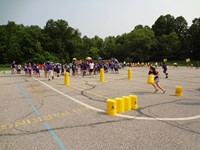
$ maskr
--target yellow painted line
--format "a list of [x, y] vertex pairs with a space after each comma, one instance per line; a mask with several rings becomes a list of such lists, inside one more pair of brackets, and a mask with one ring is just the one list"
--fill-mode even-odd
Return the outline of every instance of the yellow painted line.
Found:
[[28, 86], [27, 87], [32, 89], [33, 91], [34, 92], [40, 94], [42, 94], [46, 92], [46, 90], [40, 86], [36, 85], [32, 85], [32, 84]]
[[[88, 93], [96, 96], [99, 97], [106, 99], [107, 99], [109, 98], [102, 95], [89, 91], [85, 91], [83, 92]], [[77, 88], [79, 87], [69, 86], [70, 87], [77, 90], [82, 91], [85, 89]]]
[[[109, 98], [102, 95], [89, 91], [84, 91], [86, 89], [82, 89], [74, 86], [69, 85], [71, 86], [66, 86], [74, 89], [75, 89], [82, 92], [83, 90], [85, 93], [89, 93], [90, 94], [104, 99], [108, 99]], [[62, 84], [61, 82], [53, 80], [53, 81], [57, 83]]]
[[39, 116], [35, 118], [25, 118], [21, 120], [16, 121], [11, 123], [5, 123], [1, 125], [0, 126], [0, 130], [9, 130], [14, 128], [18, 128], [24, 126], [29, 126], [29, 125], [41, 123], [45, 121], [49, 121], [59, 118], [63, 118], [73, 114], [82, 113], [90, 110], [88, 109], [90, 108], [84, 107], [80, 107], [82, 108], [77, 108], [73, 109], [70, 111], [59, 112], [46, 115], [42, 116]]

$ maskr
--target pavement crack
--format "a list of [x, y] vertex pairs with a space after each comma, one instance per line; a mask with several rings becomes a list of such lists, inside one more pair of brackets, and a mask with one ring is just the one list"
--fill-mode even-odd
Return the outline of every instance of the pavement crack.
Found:
[[91, 90], [96, 88], [96, 86], [94, 85], [89, 84], [87, 80], [86, 82], [84, 83], [92, 88], [89, 88], [81, 91], [81, 95], [89, 99], [90, 100], [101, 102], [105, 103], [104, 102], [104, 101], [97, 99], [94, 98], [90, 96], [86, 95], [86, 91], [87, 92]]

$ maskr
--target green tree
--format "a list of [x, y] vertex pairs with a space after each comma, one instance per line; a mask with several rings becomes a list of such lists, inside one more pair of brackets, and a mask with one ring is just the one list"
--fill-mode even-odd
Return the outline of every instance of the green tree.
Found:
[[178, 59], [185, 59], [185, 57], [187, 54], [187, 52], [189, 48], [189, 35], [188, 24], [184, 17], [180, 16], [176, 18], [175, 21], [175, 31], [177, 35], [179, 38], [180, 42], [180, 46], [178, 50], [176, 51], [175, 58]]
[[195, 18], [193, 21], [193, 22], [190, 28], [189, 27], [190, 39], [190, 47], [187, 52], [188, 52], [187, 55], [188, 56], [189, 56], [193, 59], [200, 60], [200, 18]]
[[170, 33], [175, 31], [175, 18], [169, 14], [168, 14], [164, 16], [162, 15], [157, 19], [152, 27], [153, 30], [155, 34], [155, 36], [159, 36], [164, 34], [168, 35], [166, 34], [170, 34]]
[[93, 58], [95, 60], [97, 60], [99, 57], [99, 49], [94, 47], [91, 47], [88, 54], [89, 54], [89, 56]]
[[151, 56], [151, 50], [154, 45], [155, 47], [156, 41], [153, 30], [146, 26], [144, 27], [140, 25], [138, 26], [136, 26], [134, 30], [128, 34], [127, 35], [127, 39], [125, 45], [127, 45], [127, 49], [129, 54], [127, 55], [130, 57], [135, 61], [146, 61], [150, 60]]

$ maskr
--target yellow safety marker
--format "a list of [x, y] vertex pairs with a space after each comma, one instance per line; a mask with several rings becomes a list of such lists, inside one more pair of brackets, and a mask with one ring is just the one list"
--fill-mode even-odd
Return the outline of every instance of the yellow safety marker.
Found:
[[100, 82], [104, 82], [104, 68], [101, 68], [100, 71]]
[[152, 74], [148, 75], [148, 78], [147, 83], [150, 84], [154, 84], [154, 76], [155, 75]]
[[182, 96], [183, 94], [183, 90], [182, 86], [176, 86], [175, 95], [178, 96]]
[[123, 113], [124, 111], [124, 99], [122, 98], [115, 98], [116, 102], [117, 109], [117, 113]]
[[117, 110], [116, 101], [113, 99], [108, 99], [107, 102], [107, 110], [106, 111], [108, 115], [116, 115], [117, 114]]
[[128, 80], [132, 80], [132, 69], [128, 69]]
[[70, 85], [70, 81], [69, 72], [66, 72], [64, 78], [64, 84], [66, 85]]
[[127, 111], [131, 110], [131, 98], [128, 96], [124, 96], [122, 97], [124, 100], [124, 107], [125, 111]]
[[138, 99], [137, 95], [129, 95], [129, 96], [131, 99], [131, 108], [135, 110], [138, 109]]

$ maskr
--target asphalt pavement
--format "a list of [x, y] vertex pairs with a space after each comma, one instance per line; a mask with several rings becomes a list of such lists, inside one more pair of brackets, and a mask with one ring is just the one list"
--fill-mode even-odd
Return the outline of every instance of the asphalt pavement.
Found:
[[[133, 79], [128, 81], [128, 68], [120, 69], [119, 74], [105, 73], [105, 82], [100, 82], [100, 75], [95, 75], [82, 77], [81, 75], [75, 76], [70, 75], [70, 86], [64, 85], [64, 76], [57, 77], [53, 80], [49, 81], [43, 77], [42, 71], [40, 78], [24, 76], [24, 73], [11, 75], [9, 71], [4, 74], [0, 74], [0, 150], [82, 150], [200, 150], [200, 69], [194, 69], [183, 67], [176, 68], [170, 67], [168, 71], [169, 73], [169, 78], [165, 78], [161, 68], [157, 68], [160, 74], [160, 84], [167, 90], [164, 95], [161, 90], [154, 94], [154, 88], [147, 83], [148, 67], [133, 67], [132, 70]], [[139, 108], [112, 116], [106, 115], [106, 100], [129, 95], [131, 94], [138, 95], [138, 100]], [[175, 90], [176, 86], [183, 86], [183, 96], [175, 96]]]

